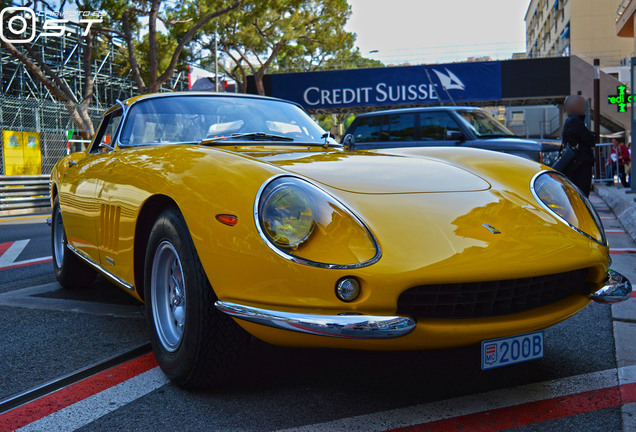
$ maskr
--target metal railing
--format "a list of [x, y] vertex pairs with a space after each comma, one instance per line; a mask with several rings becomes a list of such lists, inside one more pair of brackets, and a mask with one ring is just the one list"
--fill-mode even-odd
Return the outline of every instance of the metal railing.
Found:
[[0, 176], [0, 211], [45, 207], [50, 207], [50, 192], [49, 187], [50, 175], [40, 175], [4, 176]]
[[[619, 170], [619, 165], [618, 158], [616, 161], [612, 161], [611, 157], [611, 153], [613, 145], [612, 143], [597, 143], [595, 148], [599, 151], [596, 155], [596, 165], [594, 168], [594, 177], [593, 182], [615, 182], [615, 175], [618, 176]], [[597, 175], [597, 166], [600, 171], [600, 176]], [[609, 165], [605, 164], [610, 161]]]
[[525, 120], [520, 122], [508, 122], [507, 126], [516, 136], [528, 138], [529, 137], [529, 133], [528, 126]]

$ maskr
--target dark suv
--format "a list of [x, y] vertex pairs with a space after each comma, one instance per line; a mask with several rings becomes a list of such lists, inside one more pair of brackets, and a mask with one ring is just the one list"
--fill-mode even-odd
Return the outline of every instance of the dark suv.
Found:
[[358, 115], [345, 134], [341, 143], [355, 149], [369, 149], [430, 146], [465, 146], [497, 151], [512, 154], [550, 165], [555, 162], [559, 154], [560, 144], [556, 141], [537, 141], [518, 138], [509, 130], [484, 110], [471, 107], [423, 107], [380, 111]]

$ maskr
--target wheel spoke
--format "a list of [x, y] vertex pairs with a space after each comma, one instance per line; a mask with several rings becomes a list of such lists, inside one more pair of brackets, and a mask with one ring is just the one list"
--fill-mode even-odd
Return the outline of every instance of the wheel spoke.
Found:
[[53, 215], [54, 221], [52, 225], [53, 229], [52, 235], [53, 243], [53, 251], [55, 263], [57, 268], [61, 268], [63, 264], [64, 257], [66, 240], [64, 227], [62, 218], [61, 209], [57, 206]]
[[158, 337], [165, 349], [169, 351], [175, 351], [181, 343], [186, 316], [185, 301], [185, 287], [183, 283], [183, 272], [179, 256], [173, 245], [167, 241], [163, 241], [157, 248], [153, 261], [151, 285], [152, 306], [153, 316]]

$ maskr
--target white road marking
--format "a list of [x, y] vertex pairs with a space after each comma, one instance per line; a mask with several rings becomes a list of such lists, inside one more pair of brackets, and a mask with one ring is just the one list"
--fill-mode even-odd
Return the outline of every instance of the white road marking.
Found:
[[119, 384], [87, 398], [16, 430], [21, 432], [74, 431], [138, 399], [163, 386], [169, 382], [168, 378], [162, 373], [158, 366]]
[[312, 432], [317, 430], [339, 432], [377, 432], [468, 415], [500, 408], [504, 408], [523, 404], [617, 386], [621, 376], [621, 384], [636, 382], [636, 366], [629, 366], [618, 369], [612, 369], [549, 381], [496, 390], [489, 392], [440, 401], [433, 402], [326, 422], [280, 430], [277, 432]]
[[26, 247], [30, 240], [18, 240], [13, 243], [0, 257], [0, 268], [9, 266], [14, 264], [15, 261], [20, 254]]
[[0, 270], [10, 267], [25, 265], [29, 264], [33, 264], [41, 262], [45, 262], [51, 260], [52, 260], [52, 256], [45, 256], [47, 257], [43, 257], [26, 260], [15, 262], [6, 266], [0, 266]]

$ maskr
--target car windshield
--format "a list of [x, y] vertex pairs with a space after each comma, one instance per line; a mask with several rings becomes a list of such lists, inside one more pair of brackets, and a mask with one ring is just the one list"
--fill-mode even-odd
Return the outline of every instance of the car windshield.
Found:
[[481, 138], [498, 137], [507, 137], [514, 136], [514, 134], [494, 118], [484, 111], [476, 110], [457, 110], [458, 113], [463, 123], [473, 131], [476, 136]]
[[[135, 146], [157, 144], [173, 144], [198, 143], [209, 138], [222, 143], [225, 138], [233, 141], [275, 141], [279, 146], [295, 142], [325, 144], [325, 133], [302, 109], [288, 102], [256, 98], [196, 95], [188, 96], [183, 95], [151, 98], [134, 103], [126, 117], [119, 141], [122, 146]], [[335, 140], [329, 138], [329, 143], [336, 144]]]

